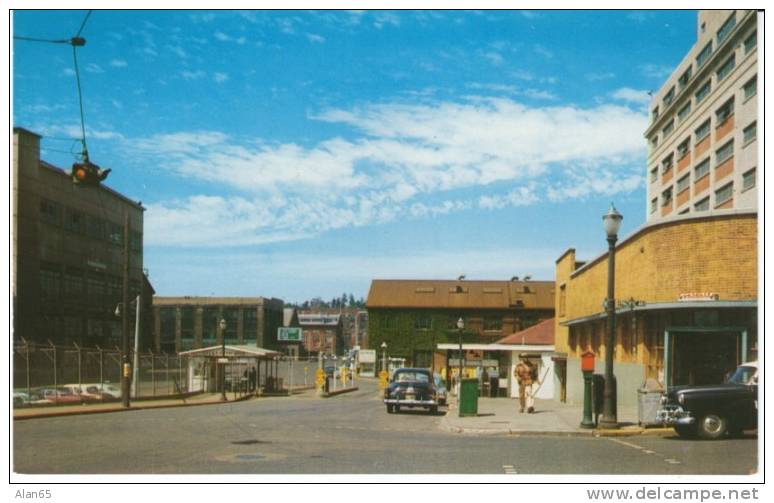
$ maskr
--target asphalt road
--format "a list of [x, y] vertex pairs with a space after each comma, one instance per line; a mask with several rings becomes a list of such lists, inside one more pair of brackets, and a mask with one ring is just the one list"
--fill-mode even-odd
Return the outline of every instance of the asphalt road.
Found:
[[360, 381], [360, 391], [327, 399], [318, 399], [311, 393], [290, 398], [271, 398], [221, 405], [175, 408], [18, 421], [14, 422], [14, 472], [33, 474], [220, 474], [243, 473], [268, 474], [607, 474], [751, 474], [757, 467], [757, 441], [755, 437], [709, 442], [645, 436], [617, 438], [572, 437], [516, 437], [510, 436], [474, 437], [442, 432], [438, 427], [444, 413], [434, 416], [420, 410], [387, 415], [373, 381]]

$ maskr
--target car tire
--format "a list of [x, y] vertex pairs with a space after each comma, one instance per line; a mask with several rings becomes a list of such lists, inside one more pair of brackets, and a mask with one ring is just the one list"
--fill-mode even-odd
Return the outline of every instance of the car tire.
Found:
[[691, 438], [695, 438], [696, 434], [696, 427], [693, 425], [674, 425], [674, 429], [678, 435], [682, 438], [686, 438], [687, 439]]
[[394, 406], [392, 405], [386, 405], [387, 413], [392, 414], [394, 411]]
[[698, 435], [703, 439], [712, 440], [719, 439], [726, 435], [728, 428], [728, 422], [726, 418], [716, 414], [706, 414], [699, 419], [697, 426]]

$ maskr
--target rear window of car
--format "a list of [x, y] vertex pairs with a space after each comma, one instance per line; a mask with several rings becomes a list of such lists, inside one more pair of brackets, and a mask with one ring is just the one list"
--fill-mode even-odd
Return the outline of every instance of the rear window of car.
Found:
[[420, 372], [406, 371], [396, 373], [394, 380], [398, 382], [409, 382], [407, 381], [427, 383], [429, 382], [429, 375], [425, 373]]

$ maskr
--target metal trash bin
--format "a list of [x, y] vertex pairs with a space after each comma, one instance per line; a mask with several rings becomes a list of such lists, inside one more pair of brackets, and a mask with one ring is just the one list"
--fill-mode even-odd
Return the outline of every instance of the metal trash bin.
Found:
[[655, 380], [650, 379], [644, 383], [642, 388], [638, 389], [638, 421], [640, 426], [656, 425], [657, 412], [660, 406], [660, 400], [663, 391]]
[[476, 416], [478, 413], [479, 380], [475, 378], [461, 379], [460, 396], [458, 401], [459, 407], [459, 417], [470, 416]]

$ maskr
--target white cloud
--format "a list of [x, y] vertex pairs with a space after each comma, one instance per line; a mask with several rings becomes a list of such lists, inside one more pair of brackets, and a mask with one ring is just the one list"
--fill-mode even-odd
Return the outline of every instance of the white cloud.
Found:
[[213, 77], [215, 82], [217, 83], [221, 83], [226, 82], [229, 78], [228, 74], [219, 72], [215, 72]]
[[539, 44], [534, 46], [534, 49], [537, 54], [547, 59], [551, 59], [554, 57], [554, 53], [550, 50], [547, 48]]
[[386, 25], [391, 25], [396, 27], [400, 26], [400, 18], [395, 14], [390, 12], [384, 11], [375, 11], [374, 14], [374, 20], [373, 25], [378, 29], [382, 29]]
[[644, 90], [638, 90], [626, 87], [616, 90], [611, 94], [614, 99], [633, 103], [642, 106], [648, 106], [651, 100], [651, 97], [648, 91]]
[[94, 63], [90, 63], [85, 66], [85, 71], [92, 73], [104, 73], [104, 70], [98, 65]]
[[492, 64], [496, 66], [500, 66], [504, 63], [504, 59], [500, 53], [494, 51], [490, 51], [483, 54], [484, 58], [485, 58]]
[[[380, 103], [355, 108], [323, 110], [310, 119], [353, 128], [351, 138], [332, 138], [309, 145], [239, 141], [217, 131], [181, 132], [136, 140], [131, 143], [133, 153], [160, 159], [160, 168], [176, 175], [226, 185], [243, 195], [157, 203], [149, 207], [147, 220], [153, 243], [207, 244], [213, 237], [202, 229], [211, 227], [228, 244], [250, 244], [313, 234], [336, 228], [367, 225], [402, 218], [422, 218], [475, 208], [493, 209], [569, 199], [584, 199], [594, 194], [636, 190], [641, 182], [645, 147], [641, 135], [647, 124], [647, 114], [624, 106], [604, 104], [589, 109], [572, 106], [528, 106], [510, 99], [477, 97], [463, 102], [439, 102], [431, 104]], [[198, 213], [207, 209], [207, 219]]]
[[584, 75], [587, 81], [593, 82], [612, 79], [615, 78], [615, 74], [611, 72], [590, 72]]
[[180, 73], [181, 77], [186, 80], [194, 80], [202, 78], [206, 76], [206, 73], [201, 70], [192, 71], [186, 70]]
[[638, 67], [641, 74], [647, 77], [658, 79], [662, 79], [667, 77], [673, 72], [673, 68], [665, 65], [649, 64], [643, 64]]
[[118, 59], [115, 59], [111, 60], [110, 65], [113, 67], [119, 68], [123, 68], [128, 66], [128, 63], [124, 60]]
[[315, 34], [309, 33], [306, 35], [308, 40], [313, 43], [317, 43], [321, 44], [325, 42], [326, 39], [323, 36]]

